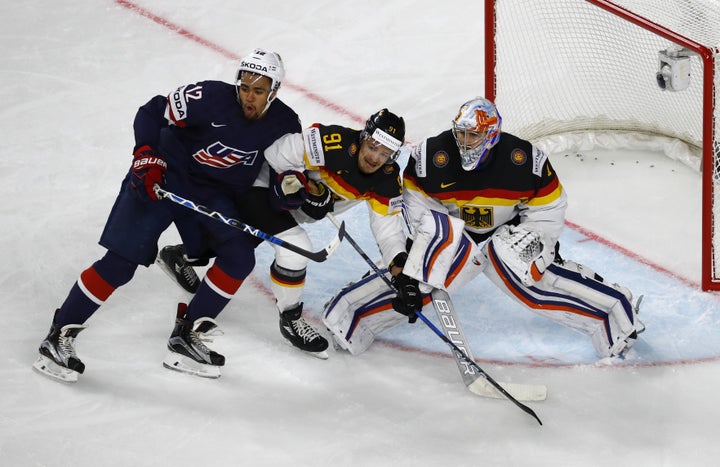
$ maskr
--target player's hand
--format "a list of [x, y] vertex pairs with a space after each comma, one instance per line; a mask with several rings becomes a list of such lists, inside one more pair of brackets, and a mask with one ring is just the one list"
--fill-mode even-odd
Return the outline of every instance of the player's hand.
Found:
[[307, 179], [303, 173], [295, 171], [286, 171], [277, 175], [271, 186], [273, 197], [273, 205], [281, 210], [294, 210], [302, 206], [307, 197]]
[[334, 199], [331, 191], [327, 186], [320, 182], [315, 182], [311, 180], [308, 180], [309, 189], [308, 191], [307, 198], [301, 207], [302, 211], [314, 219], [319, 220], [324, 218], [326, 214], [332, 212], [334, 208]]
[[136, 149], [133, 154], [132, 173], [131, 185], [135, 193], [143, 199], [159, 200], [154, 190], [154, 184], [162, 187], [167, 169], [167, 164], [159, 154], [147, 144]]
[[392, 278], [392, 283], [397, 291], [397, 296], [392, 302], [394, 310], [404, 315], [408, 316], [408, 322], [413, 323], [417, 320], [417, 316], [415, 312], [422, 310], [422, 296], [419, 289], [417, 280], [409, 277], [402, 273], [400, 273]]

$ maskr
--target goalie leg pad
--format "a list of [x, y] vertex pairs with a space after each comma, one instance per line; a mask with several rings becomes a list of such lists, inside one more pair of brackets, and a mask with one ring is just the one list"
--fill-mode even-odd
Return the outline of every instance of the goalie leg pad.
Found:
[[554, 263], [548, 267], [540, 281], [528, 287], [497, 254], [491, 242], [485, 248], [492, 266], [484, 270], [487, 277], [504, 292], [536, 313], [590, 336], [596, 351], [601, 357], [621, 356], [635, 341], [638, 333], [645, 328], [637, 319], [637, 311], [630, 302], [632, 296], [626, 288], [607, 284], [590, 269], [571, 261], [566, 261], [562, 264]]
[[637, 307], [632, 305], [632, 293], [625, 287], [615, 284], [607, 284], [604, 279], [589, 268], [581, 264], [570, 261], [564, 261], [562, 265], [552, 265], [550, 269], [551, 274], [557, 276], [554, 282], [555, 287], [566, 291], [574, 296], [582, 298], [601, 309], [606, 311], [607, 316], [602, 325], [592, 335], [593, 343], [599, 355], [606, 357], [613, 357], [622, 355], [633, 346], [637, 339], [637, 335], [646, 329], [644, 324], [637, 318], [639, 302]]
[[[403, 269], [404, 274], [421, 282], [421, 292], [428, 293], [434, 288], [447, 289], [451, 283], [456, 283], [455, 289], [468, 282], [481, 272], [487, 263], [476, 244], [464, 232], [464, 222], [460, 219], [436, 211], [430, 210], [424, 214], [415, 233], [415, 237], [405, 265]], [[466, 269], [466, 264], [475, 266]]]
[[[378, 334], [407, 320], [406, 316], [394, 311], [392, 305], [395, 294], [379, 276], [373, 274], [365, 277], [357, 282], [348, 284], [334, 297], [326, 304], [322, 320], [329, 331], [333, 334], [336, 343], [353, 355], [357, 355], [365, 351], [372, 343]], [[389, 278], [390, 276], [386, 268], [380, 271]]]

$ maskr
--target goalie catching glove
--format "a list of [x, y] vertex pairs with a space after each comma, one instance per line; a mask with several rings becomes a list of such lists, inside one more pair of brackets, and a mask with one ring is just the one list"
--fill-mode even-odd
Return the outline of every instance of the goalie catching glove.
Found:
[[510, 270], [521, 279], [526, 286], [531, 286], [540, 281], [546, 269], [555, 260], [555, 245], [550, 243], [541, 233], [529, 230], [521, 226], [512, 226], [502, 225], [493, 235], [491, 240], [492, 246], [497, 255]]
[[308, 183], [310, 189], [307, 194], [307, 197], [301, 208], [303, 212], [312, 218], [318, 220], [323, 219], [325, 215], [333, 211], [334, 207], [334, 199], [331, 191], [327, 186], [320, 182], [309, 180]]

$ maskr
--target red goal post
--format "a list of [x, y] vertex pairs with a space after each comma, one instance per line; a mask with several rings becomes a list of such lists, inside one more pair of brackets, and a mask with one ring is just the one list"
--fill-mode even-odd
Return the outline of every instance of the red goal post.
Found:
[[720, 87], [717, 58], [720, 44], [720, 3], [712, 0], [485, 0], [485, 96], [496, 102], [503, 117], [503, 129], [532, 141], [551, 152], [594, 146], [660, 148], [670, 157], [677, 159], [702, 172], [702, 289], [720, 291], [720, 119], [715, 105]]

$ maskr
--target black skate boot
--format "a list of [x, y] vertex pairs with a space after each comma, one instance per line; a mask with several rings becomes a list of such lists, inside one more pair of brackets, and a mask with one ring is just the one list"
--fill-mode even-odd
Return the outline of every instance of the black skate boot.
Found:
[[78, 375], [84, 372], [85, 366], [77, 356], [75, 349], [75, 340], [80, 331], [86, 328], [84, 325], [70, 324], [60, 327], [53, 323], [47, 336], [41, 343], [39, 349], [40, 356], [32, 366], [35, 370], [49, 377], [65, 382], [76, 382], [78, 379]]
[[280, 327], [281, 333], [286, 340], [294, 346], [301, 350], [305, 351], [318, 358], [327, 359], [328, 355], [326, 351], [328, 347], [328, 341], [317, 332], [315, 328], [308, 324], [301, 316], [302, 312], [303, 302], [296, 306], [280, 313]]
[[195, 293], [200, 285], [200, 280], [192, 266], [202, 266], [207, 264], [207, 261], [193, 262], [187, 260], [183, 244], [172, 246], [167, 246], [161, 249], [156, 259], [156, 264], [170, 277], [184, 289], [191, 293]]
[[170, 369], [209, 378], [220, 378], [220, 368], [225, 362], [225, 356], [209, 349], [204, 343], [213, 341], [207, 336], [221, 335], [215, 321], [210, 318], [201, 318], [193, 322], [185, 319], [186, 304], [179, 303], [175, 326], [167, 344], [169, 351], [163, 362], [163, 366]]

